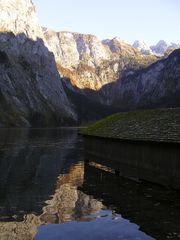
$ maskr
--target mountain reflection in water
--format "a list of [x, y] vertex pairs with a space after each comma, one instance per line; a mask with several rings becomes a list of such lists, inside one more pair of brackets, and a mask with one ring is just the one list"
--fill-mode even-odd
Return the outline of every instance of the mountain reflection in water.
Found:
[[114, 170], [106, 166], [105, 162], [100, 162], [95, 159], [86, 159], [89, 161], [84, 161], [83, 152], [83, 139], [77, 134], [77, 130], [72, 128], [65, 128], [63, 129], [36, 129], [28, 130], [22, 129], [4, 130], [0, 130], [1, 139], [0, 140], [0, 239], [3, 240], [57, 240], [85, 239], [89, 240], [94, 239], [114, 239], [178, 239], [180, 231], [179, 219], [180, 213], [180, 195], [178, 192], [167, 190], [161, 187], [143, 183], [136, 183], [132, 181], [116, 175]]

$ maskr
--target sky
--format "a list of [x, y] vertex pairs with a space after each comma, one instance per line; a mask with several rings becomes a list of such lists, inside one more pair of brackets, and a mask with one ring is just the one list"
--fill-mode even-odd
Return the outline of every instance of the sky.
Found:
[[180, 0], [33, 0], [35, 5], [39, 21], [41, 25], [58, 31], [70, 31], [83, 33], [87, 33], [95, 35], [101, 39], [105, 39], [109, 38], [118, 37], [130, 43], [134, 42], [134, 40], [139, 40], [144, 41], [148, 44], [154, 44], [162, 39], [168, 42], [173, 42], [180, 43]]

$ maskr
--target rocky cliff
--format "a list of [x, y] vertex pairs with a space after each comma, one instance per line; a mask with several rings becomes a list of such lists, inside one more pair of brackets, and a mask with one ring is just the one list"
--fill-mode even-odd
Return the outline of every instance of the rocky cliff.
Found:
[[[0, 0], [0, 74], [0, 126], [33, 126], [68, 125], [76, 122], [80, 123], [95, 120], [118, 111], [124, 109], [132, 109], [143, 106], [152, 106], [161, 100], [166, 98], [166, 102], [170, 101], [168, 105], [172, 106], [177, 103], [178, 79], [175, 83], [172, 75], [174, 70], [173, 66], [168, 68], [168, 74], [164, 84], [164, 74], [167, 70], [166, 65], [167, 60], [163, 60], [154, 65], [150, 65], [160, 59], [153, 55], [153, 51], [161, 52], [168, 48], [165, 43], [161, 41], [157, 45], [155, 50], [143, 43], [136, 42], [133, 47], [117, 37], [112, 39], [100, 40], [96, 37], [92, 35], [67, 32], [55, 32], [52, 30], [40, 27], [37, 20], [34, 6], [31, 0]], [[141, 79], [144, 85], [135, 91], [135, 86], [137, 77]], [[162, 92], [155, 96], [156, 91]], [[169, 96], [176, 91], [176, 95]], [[171, 57], [169, 59], [173, 61]]]
[[[178, 49], [173, 51], [170, 55], [152, 64], [147, 67], [140, 69], [126, 69], [116, 82], [114, 81], [101, 87], [98, 91], [88, 90], [83, 90], [84, 95], [79, 93], [76, 86], [76, 92], [72, 89], [72, 85], [69, 83], [70, 86], [68, 90], [65, 88], [69, 96], [78, 107], [78, 110], [81, 114], [81, 119], [83, 119], [87, 110], [80, 103], [79, 99], [81, 99], [83, 104], [87, 107], [90, 112], [91, 108], [96, 109], [94, 112], [95, 115], [101, 114], [102, 117], [119, 111], [126, 111], [138, 109], [152, 108], [163, 107], [180, 107], [180, 49]], [[95, 116], [91, 115], [91, 118], [95, 119]]]
[[78, 122], [80, 123], [99, 119], [115, 112], [119, 111], [119, 107], [111, 105], [112, 102], [110, 94], [112, 94], [111, 87], [116, 81], [116, 80], [121, 78], [128, 72], [143, 68], [149, 65], [158, 59], [156, 56], [143, 54], [139, 51], [119, 38], [108, 39], [101, 41], [96, 36], [69, 32], [55, 32], [49, 29], [43, 28], [44, 36], [49, 48], [54, 54], [58, 70], [61, 75], [64, 76], [63, 83], [64, 88], [68, 96], [69, 100], [73, 103], [78, 114]]
[[180, 48], [172, 52], [166, 59], [160, 60], [154, 63], [148, 67], [125, 76], [117, 81], [109, 90], [111, 98], [111, 105], [118, 105], [122, 109], [127, 110], [141, 108], [166, 107], [180, 106]]
[[135, 40], [132, 46], [137, 49], [143, 54], [148, 54], [146, 55], [153, 54], [153, 52], [151, 48], [143, 41], [136, 40], [136, 42]]
[[115, 38], [111, 40], [108, 39], [103, 41], [99, 40], [96, 36], [84, 34], [75, 33], [71, 32], [55, 32], [52, 30], [47, 29], [43, 29], [45, 38], [48, 44], [49, 48], [54, 54], [58, 67], [59, 73], [66, 77], [69, 77], [72, 85], [77, 87], [80, 89], [91, 89], [97, 91], [103, 86], [112, 82], [118, 79], [122, 72], [130, 68], [136, 69], [141, 68], [148, 65], [158, 59], [154, 56], [147, 56], [142, 54], [137, 50], [119, 38]]
[[49, 52], [43, 39], [43, 35], [41, 27], [38, 24], [34, 6], [31, 0], [0, 0], [0, 6], [1, 10], [0, 15], [0, 96], [0, 125], [5, 126], [33, 126], [42, 125], [40, 126], [67, 124], [76, 120], [76, 114], [74, 113], [63, 88], [61, 79], [57, 70], [53, 54]]
[[[140, 46], [138, 41], [134, 46], [138, 48], [139, 45], [139, 50], [134, 48], [119, 38], [109, 39], [101, 41], [96, 36], [67, 32], [61, 32], [57, 33], [48, 29], [43, 29], [45, 38], [48, 44], [50, 50], [54, 53], [59, 73], [71, 80], [64, 78], [63, 83], [67, 94], [70, 100], [75, 104], [78, 115], [83, 119], [88, 106], [89, 116], [94, 117], [91, 113], [97, 107], [97, 116], [100, 111], [102, 116], [121, 110], [127, 110], [139, 108], [148, 108], [161, 106], [165, 107], [178, 106], [180, 89], [179, 86], [179, 54], [178, 50], [169, 56], [159, 59], [152, 54], [153, 50], [144, 43]], [[161, 40], [156, 47], [162, 47], [163, 42]], [[140, 47], [144, 47], [145, 49], [143, 53]], [[167, 45], [166, 51], [171, 46]], [[105, 110], [101, 111], [105, 105]], [[81, 103], [83, 101], [83, 107]]]

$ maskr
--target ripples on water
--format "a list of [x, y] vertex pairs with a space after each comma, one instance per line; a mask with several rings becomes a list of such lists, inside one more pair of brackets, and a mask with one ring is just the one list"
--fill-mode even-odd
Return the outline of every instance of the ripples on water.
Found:
[[144, 240], [149, 239], [180, 239], [180, 194], [175, 191], [171, 191], [162, 187], [149, 184], [134, 182], [116, 175], [116, 171], [106, 166], [105, 162], [97, 163], [95, 159], [88, 159], [88, 161], [84, 161], [83, 146], [83, 142], [76, 129], [70, 128], [62, 129], [34, 129], [30, 130], [22, 129], [18, 129], [0, 130], [0, 240], [60, 240], [83, 239], [92, 240], [140, 239]]

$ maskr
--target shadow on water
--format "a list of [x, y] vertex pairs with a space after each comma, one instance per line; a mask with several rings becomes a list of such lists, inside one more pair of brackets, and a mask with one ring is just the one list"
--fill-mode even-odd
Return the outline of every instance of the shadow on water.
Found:
[[[15, 219], [21, 221], [24, 215], [33, 212], [37, 214], [41, 213], [45, 201], [55, 192], [56, 180], [59, 174], [63, 172], [66, 173], [69, 167], [72, 163], [77, 161], [78, 154], [80, 154], [80, 141], [78, 141], [76, 131], [65, 129], [36, 129], [32, 130], [22, 129], [13, 129], [5, 130], [1, 130], [0, 149], [0, 219], [7, 221]], [[78, 148], [79, 153], [76, 152]]]
[[114, 210], [117, 214], [121, 214], [123, 218], [128, 219], [140, 226], [140, 230], [157, 239], [180, 239], [180, 192], [147, 182], [138, 182], [119, 176], [117, 171], [109, 166], [106, 166], [106, 160], [96, 161], [96, 159], [91, 157], [88, 160], [85, 165], [84, 185], [80, 189], [85, 193], [92, 196], [96, 199], [101, 199], [102, 203], [109, 208]]
[[87, 153], [95, 157], [97, 161], [101, 161], [103, 158], [106, 165], [117, 170], [122, 175], [134, 179], [142, 179], [151, 182], [159, 184], [176, 189], [180, 189], [180, 143], [147, 142], [149, 141], [137, 141], [123, 140], [107, 138], [99, 137], [88, 136], [84, 138], [84, 147]]
[[57, 240], [61, 239], [66, 240], [85, 240], [102, 240], [106, 239], [110, 240], [127, 239], [132, 240], [173, 239], [175, 240], [180, 238], [180, 193], [166, 188], [148, 183], [140, 182], [135, 182], [126, 178], [119, 176], [113, 165], [107, 164], [105, 160], [87, 155], [84, 162], [83, 142], [76, 129], [70, 128], [63, 129], [34, 129], [30, 130], [22, 129], [1, 130], [0, 149], [0, 240]]

